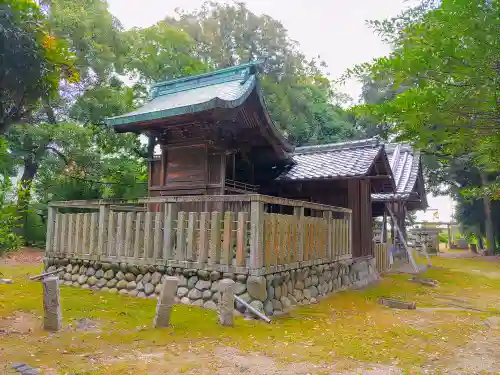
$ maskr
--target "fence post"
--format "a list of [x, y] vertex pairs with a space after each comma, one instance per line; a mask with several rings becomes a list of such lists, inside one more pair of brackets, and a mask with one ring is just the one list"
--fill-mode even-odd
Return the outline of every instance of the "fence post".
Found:
[[352, 257], [352, 211], [348, 213], [348, 222], [349, 226], [348, 233], [348, 246], [349, 256]]
[[334, 237], [333, 224], [333, 218], [332, 211], [324, 211], [323, 214], [323, 218], [326, 220], [327, 224], [326, 248], [326, 258], [330, 260], [334, 259], [333, 258], [333, 251], [332, 238]]
[[301, 263], [304, 259], [304, 250], [305, 236], [304, 213], [304, 207], [294, 207], [294, 216], [298, 217], [297, 243], [297, 247], [298, 247], [296, 254], [297, 254], [297, 261]]
[[263, 234], [264, 230], [263, 225], [264, 212], [263, 208], [263, 204], [260, 200], [251, 201], [250, 233], [250, 269], [257, 269], [263, 267]]
[[110, 208], [110, 204], [100, 204], [99, 208], [98, 239], [97, 254], [98, 258], [103, 252], [105, 248], [107, 240], [108, 232], [108, 227]]
[[46, 242], [46, 256], [52, 253], [54, 249], [54, 236], [58, 234], [56, 233], [55, 232], [55, 223], [57, 212], [57, 208], [55, 207], [49, 206], [48, 209], [47, 229]]

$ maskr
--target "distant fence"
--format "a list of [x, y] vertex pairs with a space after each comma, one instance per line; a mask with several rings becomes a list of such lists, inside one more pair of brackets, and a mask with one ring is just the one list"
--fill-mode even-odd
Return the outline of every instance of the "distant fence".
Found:
[[375, 243], [375, 249], [376, 267], [379, 274], [381, 274], [387, 272], [390, 268], [390, 264], [389, 243]]
[[76, 201], [51, 203], [49, 211], [46, 252], [48, 256], [63, 257], [138, 264], [161, 264], [176, 267], [219, 270], [225, 272], [262, 274], [304, 266], [351, 258], [351, 210], [311, 203], [252, 194], [248, 195], [146, 198], [134, 202], [114, 201]]

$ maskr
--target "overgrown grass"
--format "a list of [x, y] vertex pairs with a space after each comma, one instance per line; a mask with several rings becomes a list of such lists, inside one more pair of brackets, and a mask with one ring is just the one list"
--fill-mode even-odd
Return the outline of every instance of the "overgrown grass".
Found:
[[[61, 373], [76, 371], [87, 374], [146, 374], [148, 370], [144, 363], [127, 359], [90, 363], [88, 356], [95, 352], [101, 357], [121, 356], [134, 350], [164, 352], [166, 357], [175, 358], [189, 352], [210, 358], [214, 348], [229, 346], [245, 352], [261, 352], [285, 363], [305, 361], [316, 363], [336, 363], [337, 367], [349, 368], [360, 363], [376, 363], [396, 365], [409, 371], [440, 357], [450, 356], [455, 348], [466, 343], [472, 335], [485, 329], [482, 321], [492, 312], [460, 311], [437, 311], [433, 312], [393, 310], [378, 305], [377, 301], [381, 296], [416, 301], [418, 306], [437, 307], [447, 303], [439, 297], [444, 296], [470, 297], [474, 306], [490, 310], [498, 308], [496, 302], [500, 296], [500, 280], [470, 271], [476, 268], [488, 272], [498, 272], [499, 264], [472, 259], [433, 259], [434, 264], [445, 268], [432, 268], [423, 276], [439, 280], [439, 288], [430, 288], [408, 281], [408, 275], [393, 275], [386, 277], [376, 285], [361, 291], [340, 292], [317, 305], [298, 308], [288, 315], [273, 320], [271, 325], [237, 318], [234, 327], [223, 329], [216, 324], [216, 312], [176, 304], [172, 316], [172, 327], [160, 330], [150, 329], [155, 307], [155, 300], [145, 300], [67, 287], [61, 288], [65, 330], [55, 334], [49, 334], [36, 327], [30, 335], [3, 335], [0, 344], [0, 363], [26, 362], [36, 366], [56, 369]], [[0, 318], [11, 316], [19, 311], [32, 313], [41, 321], [43, 309], [41, 283], [27, 281], [28, 275], [40, 272], [42, 267], [0, 266], [0, 272], [16, 281], [11, 285], [0, 285]], [[82, 318], [91, 319], [98, 324], [99, 331], [82, 332], [75, 329], [75, 321]], [[187, 362], [179, 365], [180, 373], [195, 373], [196, 362]]]

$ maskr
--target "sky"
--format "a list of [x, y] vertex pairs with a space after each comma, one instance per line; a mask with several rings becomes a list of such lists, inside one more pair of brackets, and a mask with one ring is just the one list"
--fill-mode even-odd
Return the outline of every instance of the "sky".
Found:
[[[252, 0], [246, 0], [245, 2], [250, 10], [257, 14], [266, 14], [280, 21], [287, 29], [291, 38], [299, 42], [302, 51], [310, 58], [318, 56], [328, 64], [327, 71], [331, 79], [338, 79], [348, 68], [388, 54], [391, 48], [382, 42], [366, 23], [366, 20], [380, 20], [395, 16], [412, 4], [412, 0]], [[122, 23], [125, 28], [150, 26], [168, 15], [175, 15], [175, 8], [181, 8], [188, 11], [200, 7], [204, 0], [122, 0], [108, 0], [110, 10]], [[454, 203], [447, 197], [436, 197], [428, 196], [429, 208], [438, 208], [440, 221], [450, 221]], [[356, 102], [359, 98], [361, 85], [353, 80], [336, 88], [350, 95]], [[418, 220], [432, 221], [435, 211], [418, 212]]]

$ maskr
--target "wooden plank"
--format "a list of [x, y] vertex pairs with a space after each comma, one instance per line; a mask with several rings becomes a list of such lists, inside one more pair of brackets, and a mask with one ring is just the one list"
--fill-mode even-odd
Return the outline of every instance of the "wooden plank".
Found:
[[143, 238], [143, 230], [144, 213], [140, 212], [136, 215], [135, 229], [134, 242], [134, 259], [138, 260], [140, 258], [141, 254], [141, 249], [144, 248], [144, 244], [142, 240]]
[[274, 215], [275, 221], [274, 234], [275, 238], [274, 249], [274, 264], [278, 265], [279, 264], [281, 263], [281, 258], [282, 245], [282, 230], [281, 225], [282, 227], [282, 221], [280, 215], [276, 214]]
[[163, 259], [168, 260], [172, 260], [174, 257], [175, 230], [175, 221], [177, 218], [177, 205], [174, 203], [167, 203], [164, 207], [164, 216], [165, 214], [164, 223], [164, 228], [163, 232], [164, 236], [163, 249]]
[[134, 236], [134, 219], [137, 213], [133, 212], [127, 212], [126, 215], [125, 232], [125, 236], [123, 250], [123, 254], [126, 258], [127, 257], [133, 256], [134, 242], [133, 244]]
[[153, 252], [153, 258], [155, 261], [161, 258], [162, 258], [162, 245], [163, 235], [162, 231], [163, 223], [162, 217], [163, 219], [164, 215], [162, 212], [159, 211], [155, 213], [154, 218], [154, 229]]
[[213, 211], [211, 217], [211, 223], [210, 238], [209, 249], [210, 251], [209, 264], [219, 264], [220, 259], [221, 237], [221, 212]]
[[75, 214], [67, 214], [68, 218], [67, 237], [67, 254], [70, 255], [76, 254], [75, 252], [75, 248], [74, 244], [75, 240]]
[[98, 233], [96, 255], [98, 256], [105, 255], [105, 250], [106, 244], [108, 237], [108, 226], [109, 220], [110, 206], [105, 204], [99, 205]]
[[84, 249], [82, 245], [83, 227], [82, 229], [83, 216], [86, 214], [76, 214], [75, 221], [75, 243], [74, 241], [75, 254], [83, 254], [85, 253]]
[[145, 213], [144, 220], [144, 259], [153, 259], [153, 223], [154, 213], [150, 211]]
[[271, 250], [272, 246], [271, 242], [272, 236], [272, 230], [270, 227], [270, 218], [269, 214], [264, 214], [264, 219], [263, 217], [264, 225], [264, 257], [263, 264], [267, 267], [271, 265]]
[[263, 218], [264, 210], [263, 203], [256, 201], [252, 201], [251, 204], [250, 231], [250, 269], [257, 269], [263, 266]]
[[60, 238], [61, 226], [62, 214], [58, 213], [56, 213], [55, 218], [54, 230], [53, 234], [54, 240], [53, 249], [53, 253], [57, 254], [58, 253], [60, 252]]
[[334, 219], [333, 222], [333, 235], [332, 244], [334, 248], [334, 259], [338, 259], [338, 257], [342, 255], [342, 240], [340, 234], [342, 230], [341, 227], [341, 223], [339, 219]]
[[124, 251], [125, 237], [125, 214], [124, 212], [120, 212], [118, 213], [117, 214], [117, 228], [115, 252], [118, 257], [126, 256], [125, 255]]
[[102, 254], [103, 255], [113, 256], [116, 255], [115, 248], [116, 250], [116, 222], [117, 216], [116, 212], [112, 211], [109, 212], [108, 225], [108, 232], [107, 249], [106, 253]]
[[62, 214], [61, 217], [61, 222], [60, 243], [60, 254], [66, 254], [67, 252], [67, 246], [68, 236], [67, 238], [68, 232], [67, 234], [68, 226], [68, 214]]
[[96, 254], [97, 252], [97, 244], [99, 233], [99, 217], [100, 213], [95, 212], [90, 214], [90, 225], [89, 246], [89, 254]]
[[236, 257], [236, 266], [244, 266], [246, 259], [246, 233], [248, 217], [248, 212], [238, 212], [237, 234]]
[[57, 234], [57, 232], [55, 228], [56, 219], [57, 215], [57, 208], [55, 207], [50, 207], [49, 205], [48, 212], [47, 224], [46, 239], [46, 253], [49, 254], [54, 252], [55, 238]]
[[82, 236], [81, 245], [82, 253], [87, 255], [91, 253], [89, 237], [90, 237], [90, 229], [91, 231], [90, 224], [90, 213], [84, 213], [86, 214], [82, 214]]
[[233, 216], [234, 216], [232, 211], [226, 211], [224, 215], [223, 234], [223, 241], [221, 259], [220, 263], [226, 265], [232, 265], [232, 248], [233, 238], [232, 234], [233, 224]]
[[186, 259], [190, 261], [196, 261], [196, 229], [198, 217], [198, 212], [189, 212], [188, 216], [187, 237]]
[[199, 255], [198, 260], [201, 264], [208, 262], [209, 233], [209, 212], [201, 212], [199, 222], [200, 220], [199, 229]]
[[180, 211], [177, 216], [177, 244], [176, 248], [175, 259], [179, 261], [185, 261], [186, 241], [186, 212]]
[[297, 218], [297, 241], [296, 256], [296, 260], [300, 262], [304, 260], [305, 233], [304, 211], [304, 207], [294, 207], [294, 214]]

